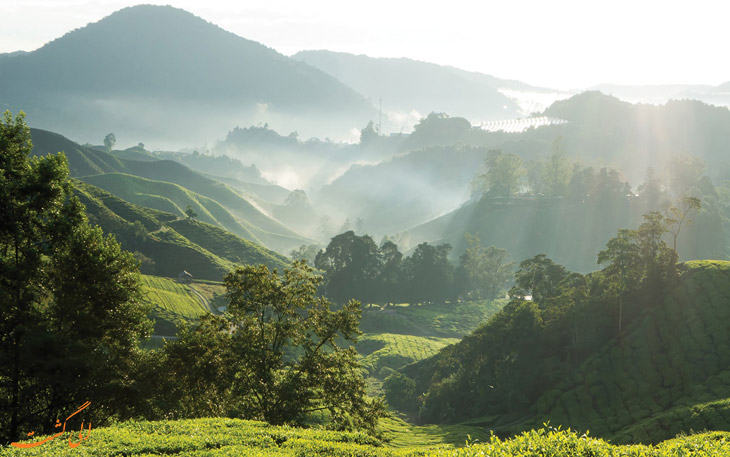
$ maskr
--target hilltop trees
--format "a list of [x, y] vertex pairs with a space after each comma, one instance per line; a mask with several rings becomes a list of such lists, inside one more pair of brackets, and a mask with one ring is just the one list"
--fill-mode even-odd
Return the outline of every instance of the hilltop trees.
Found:
[[508, 261], [508, 251], [492, 246], [487, 248], [481, 247], [478, 237], [467, 235], [467, 248], [457, 269], [449, 259], [452, 247], [448, 244], [435, 245], [420, 243], [409, 257], [405, 257], [393, 241], [384, 240], [379, 248], [368, 235], [357, 236], [352, 230], [333, 237], [327, 248], [316, 255], [315, 266], [324, 272], [321, 292], [337, 303], [342, 303], [350, 297], [369, 303], [392, 303], [402, 301], [412, 303], [442, 303], [455, 300], [461, 297], [465, 299], [493, 299], [497, 297], [512, 274], [513, 263]]
[[513, 276], [514, 264], [508, 261], [509, 256], [506, 250], [490, 246], [486, 249], [482, 246], [478, 237], [469, 233], [465, 234], [466, 242], [466, 250], [460, 258], [460, 264], [457, 270], [458, 286], [461, 292], [466, 296], [477, 299], [495, 299], [502, 290], [505, 284]]
[[85, 401], [91, 401], [99, 406], [89, 411], [97, 425], [116, 415], [124, 415], [133, 391], [128, 374], [137, 354], [138, 339], [150, 330], [139, 291], [137, 263], [131, 253], [124, 252], [113, 238], [103, 236], [100, 229], [90, 227], [77, 198], [73, 196], [65, 155], [30, 158], [31, 144], [29, 131], [22, 112], [14, 119], [7, 111], [0, 125], [0, 317], [0, 410], [5, 412], [0, 419], [0, 441], [17, 440], [22, 432], [34, 430], [38, 433], [51, 432], [54, 419]]
[[519, 180], [526, 172], [522, 165], [522, 160], [519, 156], [510, 153], [506, 154], [499, 150], [492, 150], [488, 152], [484, 163], [486, 171], [476, 177], [474, 183], [475, 190], [480, 193], [487, 194], [494, 197], [510, 197], [519, 190]]

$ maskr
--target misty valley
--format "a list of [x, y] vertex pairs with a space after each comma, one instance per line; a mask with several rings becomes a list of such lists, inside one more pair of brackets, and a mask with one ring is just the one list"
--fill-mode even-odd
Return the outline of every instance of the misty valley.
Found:
[[36, 50], [0, 53], [0, 356], [0, 455], [359, 456], [662, 456], [730, 454], [730, 86], [605, 84], [570, 92], [407, 58], [386, 58], [323, 50], [306, 50], [287, 56], [172, 6], [131, 6], [63, 35]]

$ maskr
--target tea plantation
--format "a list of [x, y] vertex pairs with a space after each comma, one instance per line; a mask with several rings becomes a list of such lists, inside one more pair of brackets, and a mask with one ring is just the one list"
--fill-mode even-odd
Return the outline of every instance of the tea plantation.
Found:
[[483, 456], [500, 457], [524, 456], [647, 457], [704, 456], [730, 456], [730, 433], [713, 432], [670, 440], [654, 446], [639, 445], [619, 446], [568, 430], [563, 431], [549, 427], [528, 431], [510, 439], [501, 440], [495, 436], [479, 441], [468, 443], [470, 437], [464, 437], [466, 446], [459, 448], [443, 446], [395, 448], [365, 434], [274, 426], [265, 423], [232, 419], [197, 419], [191, 420], [148, 422], [126, 422], [111, 427], [92, 429], [85, 441], [75, 448], [69, 448], [69, 438], [75, 443], [79, 441], [74, 433], [68, 432], [54, 440], [31, 448], [22, 449], [9, 446], [0, 449], [0, 457], [49, 456], [100, 457], [123, 456], [129, 457], [176, 456], [214, 457], [219, 456], [282, 456], [381, 457], [449, 456], [460, 457]]
[[619, 442], [655, 442], [670, 438], [681, 432], [730, 429], [730, 382], [730, 262], [696, 261], [686, 263], [686, 270], [678, 283], [664, 299], [662, 305], [652, 309], [625, 331], [622, 337], [615, 340], [585, 362], [561, 383], [544, 394], [537, 403], [535, 425], [545, 420], [593, 432], [597, 435], [610, 437]]

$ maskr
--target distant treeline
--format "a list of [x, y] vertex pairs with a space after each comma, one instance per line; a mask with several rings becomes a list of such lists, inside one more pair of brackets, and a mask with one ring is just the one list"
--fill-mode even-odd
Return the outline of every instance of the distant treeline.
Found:
[[[513, 265], [506, 250], [493, 247], [484, 248], [477, 237], [467, 234], [467, 247], [457, 266], [450, 262], [449, 258], [452, 247], [448, 244], [435, 245], [420, 243], [409, 257], [404, 257], [395, 242], [385, 239], [379, 247], [369, 235], [358, 236], [351, 230], [333, 237], [327, 248], [318, 252], [314, 260], [315, 267], [323, 272], [324, 278], [320, 290], [326, 296], [339, 304], [353, 298], [365, 303], [435, 303], [454, 302], [461, 298], [470, 299], [492, 299], [498, 296], [513, 273]], [[304, 246], [291, 254], [296, 257], [302, 257], [308, 250]]]

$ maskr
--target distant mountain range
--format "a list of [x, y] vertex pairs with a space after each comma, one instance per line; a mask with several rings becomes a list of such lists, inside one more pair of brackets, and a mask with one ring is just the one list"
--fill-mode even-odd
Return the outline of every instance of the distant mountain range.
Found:
[[181, 145], [191, 141], [201, 141], [211, 134], [222, 135], [237, 123], [277, 122], [279, 127], [297, 126], [302, 131], [318, 122], [328, 121], [344, 129], [366, 122], [375, 112], [362, 96], [322, 71], [287, 57], [259, 43], [239, 37], [185, 11], [167, 6], [142, 5], [123, 9], [99, 21], [68, 33], [33, 52], [7, 54], [0, 58], [0, 106], [16, 111], [25, 110], [31, 125], [90, 141], [110, 131], [130, 142], [152, 139]]
[[[108, 132], [114, 132], [122, 144], [135, 144], [140, 140], [158, 149], [176, 149], [202, 144], [224, 136], [233, 127], [267, 123], [280, 132], [296, 132], [303, 136], [352, 141], [354, 133], [372, 120], [379, 126], [382, 99], [382, 131], [409, 131], [420, 119], [435, 111], [466, 118], [476, 125], [488, 121], [512, 119], [544, 110], [552, 102], [574, 95], [480, 73], [403, 58], [388, 59], [324, 51], [301, 51], [290, 58], [254, 41], [242, 38], [183, 10], [167, 6], [140, 5], [123, 9], [101, 20], [68, 33], [34, 51], [0, 54], [0, 109], [25, 110], [30, 126], [62, 133], [83, 142], [97, 142]], [[600, 89], [631, 101], [664, 102], [671, 98], [693, 98], [719, 105], [730, 105], [730, 82], [720, 86], [628, 86], [604, 85]]]
[[305, 51], [295, 54], [293, 58], [314, 66], [332, 75], [365, 96], [377, 107], [382, 99], [388, 130], [401, 130], [398, 122], [403, 120], [412, 122], [412, 111], [416, 111], [421, 118], [433, 111], [442, 111], [454, 116], [465, 117], [473, 121], [483, 121], [514, 118], [521, 114], [515, 101], [500, 93], [498, 89], [505, 87], [522, 90], [534, 88], [518, 82], [506, 81], [493, 77], [429, 63], [403, 58], [374, 58], [366, 56], [326, 51]]

